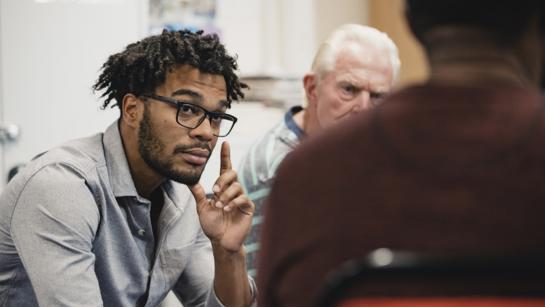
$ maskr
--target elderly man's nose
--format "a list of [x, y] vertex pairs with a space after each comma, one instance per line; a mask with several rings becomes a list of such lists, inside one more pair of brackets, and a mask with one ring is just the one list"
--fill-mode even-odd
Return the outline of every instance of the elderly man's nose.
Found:
[[360, 112], [371, 107], [370, 102], [370, 96], [369, 92], [365, 91], [362, 91], [354, 101], [353, 112]]

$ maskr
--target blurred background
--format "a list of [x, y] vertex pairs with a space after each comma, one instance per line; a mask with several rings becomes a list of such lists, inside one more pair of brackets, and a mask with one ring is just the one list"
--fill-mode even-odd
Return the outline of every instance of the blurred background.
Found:
[[[129, 43], [159, 32], [165, 28], [174, 30], [186, 28], [218, 34], [232, 55], [238, 55], [241, 76], [252, 88], [243, 102], [233, 104], [232, 113], [239, 118], [236, 128], [227, 139], [231, 142], [233, 164], [236, 168], [243, 154], [255, 140], [278, 121], [290, 106], [303, 103], [302, 78], [309, 68], [318, 45], [334, 28], [345, 23], [357, 23], [370, 25], [388, 33], [398, 46], [402, 62], [401, 73], [398, 87], [422, 80], [426, 75], [426, 68], [421, 51], [408, 31], [402, 18], [403, 10], [402, 0], [122, 0], [0, 0], [0, 192], [5, 185], [10, 173], [36, 155], [62, 142], [103, 131], [119, 114], [117, 109], [100, 110], [101, 100], [91, 90], [100, 68], [110, 54], [120, 51]], [[202, 184], [209, 190], [217, 177], [219, 170], [219, 153], [215, 152], [202, 177]], [[180, 306], [170, 296], [163, 306]]]

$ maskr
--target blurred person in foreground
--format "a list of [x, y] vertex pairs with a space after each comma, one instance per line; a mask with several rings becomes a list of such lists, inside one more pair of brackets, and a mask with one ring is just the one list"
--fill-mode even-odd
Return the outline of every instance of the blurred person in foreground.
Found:
[[250, 228], [254, 205], [245, 195], [231, 166], [229, 144], [222, 143], [220, 173], [213, 187], [213, 199], [208, 199], [198, 180], [219, 137], [227, 136], [237, 120], [227, 113], [232, 101], [242, 97], [245, 84], [240, 82], [235, 72], [237, 68], [235, 59], [229, 56], [217, 36], [183, 30], [152, 36], [131, 44], [123, 51], [109, 57], [93, 89], [103, 92], [104, 108], [112, 104], [120, 109], [120, 117], [102, 133], [70, 142], [50, 150], [30, 163], [12, 179], [0, 197], [0, 306], [157, 306], [172, 289], [184, 306], [249, 306], [255, 299], [255, 285], [247, 275], [243, 242]]
[[319, 47], [312, 64], [311, 71], [304, 76], [303, 83], [307, 103], [305, 108], [298, 106], [292, 107], [285, 115], [283, 119], [252, 146], [243, 158], [239, 168], [240, 180], [249, 196], [256, 206], [252, 230], [245, 243], [247, 248], [249, 274], [255, 275], [255, 256], [258, 252], [260, 223], [262, 219], [262, 203], [269, 192], [278, 166], [285, 156], [307, 137], [334, 126], [337, 122], [376, 105], [392, 88], [399, 72], [400, 62], [396, 45], [386, 34], [374, 28], [356, 24], [345, 24], [334, 30]]
[[472, 254], [476, 255], [545, 252], [545, 225], [542, 218], [545, 213], [545, 106], [540, 90], [543, 80], [545, 53], [545, 3], [539, 0], [498, 1], [486, 0], [471, 1], [465, 0], [407, 0], [406, 14], [411, 29], [424, 48], [431, 68], [431, 75], [425, 84], [409, 87], [389, 96], [379, 105], [310, 140], [291, 153], [280, 167], [266, 207], [258, 274], [261, 307], [276, 306], [308, 306], [314, 303], [327, 274], [349, 259], [359, 259], [378, 248], [430, 253]]

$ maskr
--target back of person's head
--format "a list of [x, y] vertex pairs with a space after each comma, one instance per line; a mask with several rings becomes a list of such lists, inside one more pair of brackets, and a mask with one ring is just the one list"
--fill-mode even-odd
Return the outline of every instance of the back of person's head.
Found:
[[356, 24], [345, 24], [332, 32], [320, 45], [312, 64], [312, 72], [318, 76], [318, 78], [322, 78], [324, 74], [334, 69], [338, 54], [345, 44], [350, 43], [355, 43], [360, 44], [369, 48], [374, 48], [382, 51], [388, 55], [391, 63], [393, 78], [394, 83], [399, 73], [400, 63], [397, 47], [394, 42], [384, 33], [374, 28]]
[[440, 26], [452, 26], [474, 28], [486, 31], [495, 41], [499, 45], [508, 46], [516, 42], [534, 16], [539, 18], [541, 29], [543, 31], [545, 23], [543, 19], [545, 15], [545, 2], [541, 0], [506, 0], [502, 1], [494, 0], [406, 0], [406, 13], [409, 24], [416, 37], [426, 46], [427, 42], [426, 35], [431, 30]]
[[114, 106], [120, 106], [125, 95], [129, 93], [137, 96], [152, 93], [159, 86], [165, 82], [166, 74], [176, 66], [185, 64], [195, 67], [204, 73], [223, 76], [226, 84], [228, 102], [245, 97], [242, 90], [248, 86], [241, 82], [235, 72], [237, 68], [236, 59], [228, 54], [225, 48], [220, 42], [218, 36], [214, 34], [204, 34], [203, 31], [191, 32], [187, 30], [177, 31], [170, 31], [164, 30], [161, 34], [152, 36], [128, 45], [124, 51], [111, 55], [103, 66], [101, 74], [93, 87], [95, 91], [105, 90], [101, 97], [105, 97], [103, 108], [107, 107], [111, 101], [115, 100]]

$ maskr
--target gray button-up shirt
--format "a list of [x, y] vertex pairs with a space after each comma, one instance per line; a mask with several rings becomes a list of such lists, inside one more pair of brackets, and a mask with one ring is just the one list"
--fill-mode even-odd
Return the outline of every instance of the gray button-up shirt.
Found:
[[[171, 288], [186, 306], [222, 306], [213, 290], [214, 264], [210, 241], [201, 230], [193, 196], [185, 185], [169, 181], [162, 186], [165, 204], [159, 218], [157, 252], [150, 219], [150, 201], [139, 196], [132, 180], [116, 121], [104, 133], [73, 141], [50, 151], [30, 163], [13, 179], [0, 196], [0, 306], [110, 306], [154, 306], [161, 302]], [[253, 293], [256, 285], [250, 279]]]

